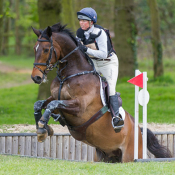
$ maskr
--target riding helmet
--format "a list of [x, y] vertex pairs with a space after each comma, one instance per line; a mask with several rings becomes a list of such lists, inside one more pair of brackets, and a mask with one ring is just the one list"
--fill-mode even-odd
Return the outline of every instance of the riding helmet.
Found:
[[95, 10], [90, 7], [86, 7], [88, 8], [84, 8], [78, 12], [77, 13], [78, 19], [82, 19], [92, 21], [95, 23], [97, 22], [97, 14]]

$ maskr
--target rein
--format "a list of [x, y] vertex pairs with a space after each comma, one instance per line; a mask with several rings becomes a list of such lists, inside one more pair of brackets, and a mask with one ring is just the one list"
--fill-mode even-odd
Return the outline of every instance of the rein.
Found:
[[[60, 82], [59, 90], [58, 95], [58, 100], [60, 100], [61, 90], [64, 82], [69, 79], [74, 77], [77, 76], [88, 74], [93, 73], [93, 74], [97, 74], [96, 69], [95, 71], [95, 67], [92, 61], [89, 57], [88, 58], [87, 56], [88, 60], [93, 67], [93, 70], [91, 71], [85, 71], [75, 74], [69, 76], [63, 79], [58, 75], [58, 74], [57, 72], [57, 77]], [[78, 48], [77, 46], [74, 50], [77, 48]], [[67, 57], [62, 58], [64, 59]]]
[[[69, 125], [65, 119], [65, 118], [62, 112], [60, 110], [60, 114], [62, 115], [51, 115], [54, 119], [55, 117], [55, 121], [60, 121], [60, 124], [63, 126], [67, 125], [68, 128], [73, 132], [79, 135], [79, 140], [81, 140], [85, 139], [86, 135], [86, 130], [88, 127], [90, 125], [96, 121], [100, 118], [108, 111], [108, 107], [106, 106], [104, 106], [86, 122], [83, 124], [79, 126], [74, 127]], [[57, 55], [54, 47], [52, 37], [49, 39], [38, 39], [39, 42], [50, 42], [51, 44], [49, 56], [47, 61], [45, 62], [47, 63], [34, 63], [34, 67], [36, 68], [44, 74], [42, 75], [46, 75], [45, 71], [43, 71], [36, 65], [44, 66], [48, 67], [45, 69], [50, 70], [54, 70], [52, 69], [56, 67], [58, 70], [58, 67], [57, 67], [59, 63], [64, 63], [69, 61], [65, 60], [68, 57], [73, 53], [78, 50], [79, 46], [78, 46], [64, 57], [60, 60], [57, 59]], [[59, 72], [57, 72], [57, 77], [60, 83], [58, 94], [58, 100], [60, 100], [61, 92], [64, 82], [71, 78], [78, 76], [92, 73], [94, 74], [98, 74], [96, 71], [94, 64], [90, 57], [85, 53], [87, 58], [88, 62], [92, 65], [93, 69], [92, 71], [85, 71], [75, 74], [69, 76], [63, 79], [61, 78], [63, 77], [59, 76]], [[50, 64], [52, 58], [52, 54], [54, 50], [57, 62], [54, 65]], [[66, 66], [65, 67], [66, 69]]]
[[[45, 71], [43, 71], [38, 67], [36, 66], [38, 65], [42, 66], [46, 66], [47, 67], [46, 69], [50, 71], [51, 70], [56, 67], [57, 69], [58, 64], [61, 63], [67, 62], [67, 60], [64, 60], [68, 57], [73, 53], [79, 49], [79, 46], [78, 46], [64, 57], [60, 60], [57, 59], [57, 56], [56, 51], [53, 45], [53, 41], [51, 36], [50, 40], [49, 38], [47, 39], [37, 39], [37, 41], [42, 42], [50, 42], [51, 44], [49, 56], [47, 61], [45, 62], [47, 63], [34, 63], [34, 67], [38, 69], [40, 71], [46, 76], [46, 75]], [[58, 100], [60, 100], [60, 96], [62, 87], [64, 82], [67, 80], [76, 76], [85, 75], [85, 74], [94, 73], [94, 74], [97, 73], [95, 69], [95, 67], [92, 61], [89, 57], [90, 56], [86, 55], [88, 60], [93, 67], [93, 70], [91, 71], [85, 71], [75, 74], [69, 76], [63, 79], [58, 75], [58, 71], [57, 73], [57, 77], [60, 82], [58, 97]], [[53, 49], [56, 57], [57, 62], [53, 65], [50, 64], [52, 57]]]
[[[40, 71], [46, 76], [46, 75], [45, 71], [43, 71], [38, 67], [36, 66], [38, 65], [42, 66], [46, 66], [46, 70], [53, 70], [53, 68], [57, 67], [59, 63], [63, 63], [67, 61], [65, 59], [77, 50], [78, 50], [79, 47], [78, 46], [68, 54], [64, 57], [63, 56], [62, 60], [58, 60], [57, 57], [56, 51], [53, 45], [53, 42], [52, 37], [49, 39], [37, 39], [37, 41], [42, 42], [50, 42], [51, 44], [49, 56], [47, 61], [45, 62], [47, 63], [33, 63], [34, 67], [35, 68], [36, 68]], [[54, 50], [55, 56], [57, 61], [54, 65], [50, 64], [52, 58], [52, 54]]]

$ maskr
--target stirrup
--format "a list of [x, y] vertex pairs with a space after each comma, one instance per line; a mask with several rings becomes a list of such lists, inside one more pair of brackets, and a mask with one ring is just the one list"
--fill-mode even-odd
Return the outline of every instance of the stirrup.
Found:
[[[113, 126], [115, 132], [117, 133], [121, 131], [122, 128], [124, 127], [124, 123], [123, 123], [123, 125], [116, 126], [114, 125], [113, 119], [118, 118], [120, 122], [120, 120], [123, 120], [123, 119], [121, 119], [119, 116], [116, 116], [112, 118], [112, 126]], [[123, 122], [124, 122], [124, 121]]]

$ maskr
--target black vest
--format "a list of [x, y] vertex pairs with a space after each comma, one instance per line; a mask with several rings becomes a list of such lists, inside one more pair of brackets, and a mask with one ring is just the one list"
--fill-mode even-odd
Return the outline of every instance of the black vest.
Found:
[[[84, 45], [86, 45], [90, 44], [95, 43], [97, 50], [99, 50], [98, 46], [95, 40], [95, 38], [96, 38], [101, 35], [101, 32], [103, 31], [99, 30], [100, 31], [96, 34], [92, 33], [91, 32], [89, 37], [90, 38], [86, 39], [84, 33], [85, 31], [80, 28], [78, 29], [76, 34], [78, 38], [80, 38]], [[108, 55], [112, 52], [116, 53], [114, 52], [116, 51], [114, 51], [110, 37], [104, 28], [96, 24], [93, 26], [96, 28], [103, 29], [105, 32], [107, 36], [107, 43]]]

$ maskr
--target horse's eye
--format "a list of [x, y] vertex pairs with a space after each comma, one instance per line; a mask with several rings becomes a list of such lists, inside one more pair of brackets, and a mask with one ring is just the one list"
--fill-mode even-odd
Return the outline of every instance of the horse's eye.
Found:
[[44, 53], [48, 53], [49, 49], [44, 49]]

